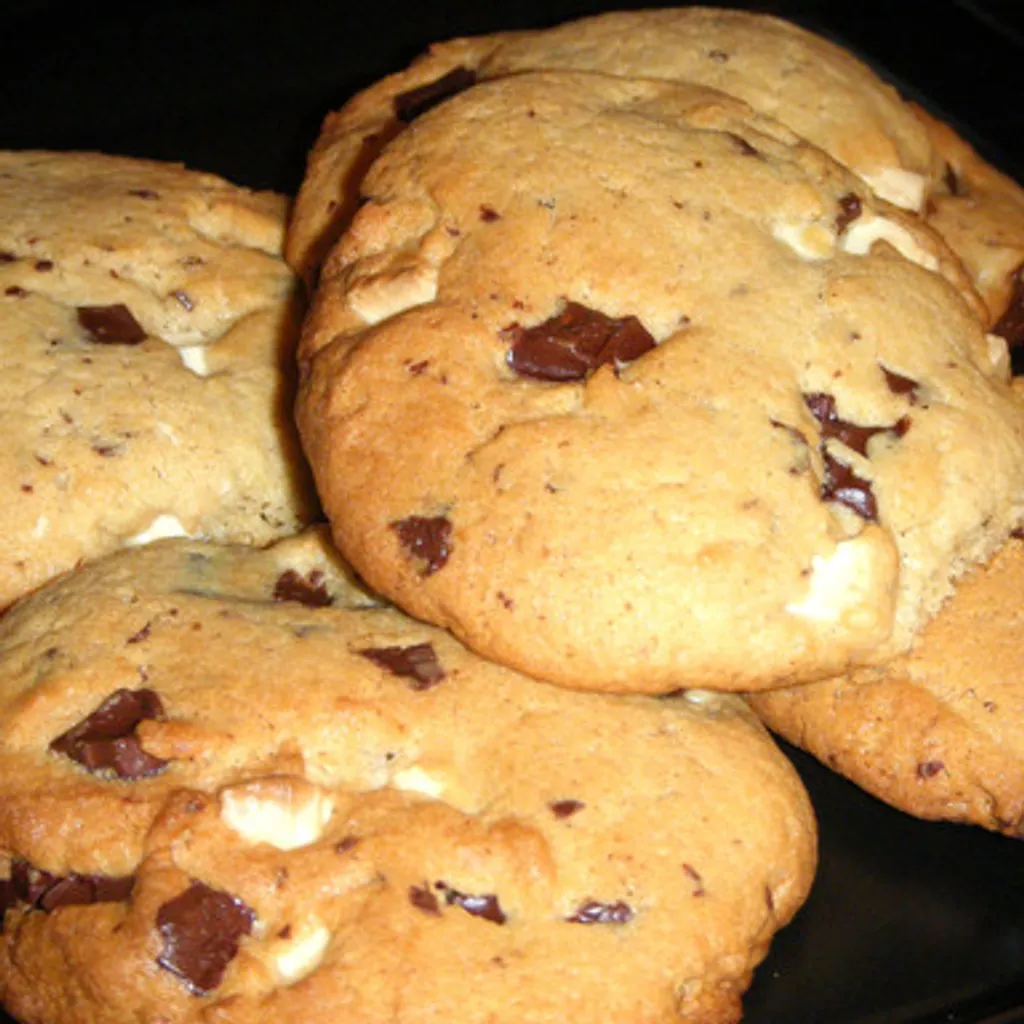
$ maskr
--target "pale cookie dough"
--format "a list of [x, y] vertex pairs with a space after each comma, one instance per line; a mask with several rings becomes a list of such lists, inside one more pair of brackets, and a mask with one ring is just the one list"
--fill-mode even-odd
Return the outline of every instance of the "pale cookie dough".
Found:
[[262, 542], [293, 532], [314, 515], [315, 504], [290, 420], [292, 392], [290, 364], [297, 332], [296, 281], [280, 256], [286, 207], [284, 197], [248, 191], [179, 166], [91, 154], [0, 152], [0, 473], [6, 490], [0, 514], [0, 607], [59, 572], [116, 548], [170, 534]]
[[316, 534], [260, 550], [172, 540], [112, 556], [50, 585], [16, 606], [0, 623], [0, 890], [5, 910], [0, 938], [0, 998], [24, 1024], [104, 1024], [230, 1022], [528, 1024], [739, 1021], [740, 999], [776, 930], [790, 919], [808, 894], [816, 858], [816, 823], [796, 772], [739, 697], [690, 690], [662, 699], [580, 694], [541, 684], [479, 659], [446, 634], [372, 602], [352, 585]]
[[633, 78], [664, 79], [702, 84], [741, 98], [759, 112], [775, 118], [849, 167], [883, 198], [908, 209], [920, 210], [936, 182], [937, 164], [925, 129], [896, 91], [847, 50], [796, 25], [765, 14], [703, 7], [615, 12], [566, 23], [552, 29], [464, 38], [436, 44], [406, 70], [391, 76], [353, 97], [342, 109], [327, 118], [312, 153], [290, 226], [286, 252], [291, 263], [310, 281], [354, 211], [360, 177], [384, 145], [423, 110], [475, 82], [531, 70], [579, 70]]
[[364, 180], [365, 203], [326, 267], [300, 348], [299, 426], [337, 542], [367, 580], [414, 615], [450, 628], [484, 655], [549, 680], [583, 689], [666, 691], [682, 685], [745, 690], [826, 676], [903, 650], [951, 590], [951, 579], [998, 547], [1024, 514], [1024, 406], [1009, 392], [1006, 345], [983, 334], [958, 262], [921, 220], [883, 203], [827, 156], [732, 98], [697, 87], [578, 74], [528, 73], [479, 85], [425, 114], [392, 144]]
[[939, 232], [962, 260], [987, 307], [992, 332], [1001, 336], [1012, 346], [1024, 341], [1024, 191], [1019, 184], [990, 165], [950, 127], [919, 108], [914, 108], [931, 133], [934, 148], [943, 161], [942, 183], [929, 202], [926, 213], [929, 224]]
[[953, 597], [923, 632], [912, 652], [881, 668], [815, 684], [751, 696], [752, 706], [774, 730], [890, 805], [922, 818], [967, 822], [1024, 839], [1024, 605], [1024, 543], [1014, 539], [990, 563], [961, 580]]

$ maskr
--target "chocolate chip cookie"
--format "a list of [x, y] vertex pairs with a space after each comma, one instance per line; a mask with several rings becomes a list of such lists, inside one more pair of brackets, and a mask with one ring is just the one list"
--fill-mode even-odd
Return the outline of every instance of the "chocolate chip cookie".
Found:
[[987, 565], [962, 579], [950, 601], [926, 628], [912, 651], [883, 667], [815, 684], [750, 697], [753, 707], [771, 727], [871, 793], [899, 809], [922, 818], [966, 822], [1024, 839], [1024, 667], [1020, 641], [1024, 618], [1019, 596], [1024, 585], [1024, 542], [1013, 540]]
[[943, 161], [941, 185], [932, 196], [927, 209], [928, 222], [942, 235], [962, 260], [987, 307], [990, 329], [1013, 346], [1024, 342], [1024, 192], [1019, 184], [990, 165], [948, 125], [917, 107], [917, 112], [929, 130], [935, 150]]
[[414, 615], [449, 628], [484, 655], [546, 679], [582, 689], [661, 692], [685, 685], [748, 690], [827, 676], [904, 650], [951, 590], [951, 579], [1000, 545], [1024, 513], [1024, 408], [1009, 388], [1006, 344], [984, 333], [960, 263], [920, 220], [885, 203], [828, 156], [733, 98], [700, 87], [586, 74], [525, 73], [477, 85], [425, 113], [390, 145], [364, 178], [361, 210], [326, 265], [300, 348], [299, 426], [337, 542], [369, 582]]
[[317, 533], [262, 550], [170, 539], [100, 560], [20, 601], [0, 623], [0, 893], [5, 911], [0, 938], [0, 999], [26, 1024], [327, 1021], [485, 1024], [740, 1019], [740, 998], [776, 930], [793, 916], [807, 894], [815, 863], [815, 824], [796, 773], [740, 698], [690, 690], [662, 699], [579, 694], [533, 681], [474, 656], [443, 631], [411, 621], [358, 590]]
[[5, 440], [0, 456], [0, 477], [6, 488], [0, 521], [0, 606], [79, 562], [127, 544], [171, 534], [263, 542], [294, 531], [314, 514], [315, 503], [290, 421], [290, 365], [297, 329], [295, 279], [280, 257], [286, 204], [282, 196], [249, 192], [215, 177], [177, 167], [99, 154], [0, 153], [0, 430]]
[[624, 11], [585, 18], [542, 31], [502, 33], [438, 43], [406, 70], [387, 78], [352, 98], [340, 111], [328, 117], [312, 154], [289, 231], [287, 251], [290, 262], [310, 280], [354, 211], [360, 177], [379, 150], [419, 114], [475, 82], [532, 70], [579, 70], [626, 77], [694, 82], [740, 97], [759, 112], [775, 118], [846, 165], [878, 195], [905, 208], [919, 210], [936, 182], [939, 168], [926, 131], [896, 91], [847, 50], [796, 25], [762, 13], [687, 6], [679, 9]]

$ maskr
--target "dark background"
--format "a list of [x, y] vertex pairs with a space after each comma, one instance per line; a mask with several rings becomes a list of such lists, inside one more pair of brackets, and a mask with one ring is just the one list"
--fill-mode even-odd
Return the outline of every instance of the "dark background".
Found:
[[[294, 192], [321, 118], [356, 89], [403, 65], [432, 39], [511, 28], [539, 27], [613, 6], [596, 2], [461, 2], [408, 8], [392, 2], [334, 3], [299, 0], [271, 4], [228, 0], [153, 2], [136, 7], [9, 0], [0, 8], [3, 57], [0, 147], [86, 149], [181, 161], [248, 185]], [[1024, 990], [1024, 844], [969, 828], [921, 823], [892, 811], [792, 750], [821, 818], [821, 868], [811, 899], [794, 924], [779, 935], [746, 1000], [748, 1024], [1004, 1024], [1024, 1020]], [[1024, 180], [1024, 0], [783, 0], [726, 4], [781, 13], [854, 49], [912, 97], [954, 122], [990, 160]]]

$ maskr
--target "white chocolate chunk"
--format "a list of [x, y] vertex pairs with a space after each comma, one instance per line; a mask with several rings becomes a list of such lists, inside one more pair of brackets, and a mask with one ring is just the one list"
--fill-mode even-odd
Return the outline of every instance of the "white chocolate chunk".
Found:
[[391, 783], [393, 787], [405, 791], [419, 793], [434, 798], [439, 798], [445, 789], [443, 782], [428, 773], [418, 766], [413, 766], [396, 773], [392, 778]]
[[226, 788], [220, 792], [220, 811], [222, 822], [250, 843], [268, 843], [280, 850], [290, 850], [311, 844], [319, 839], [333, 812], [332, 800], [319, 788], [301, 777], [274, 776]]
[[208, 377], [210, 372], [205, 345], [190, 345], [178, 347], [177, 352], [184, 366], [199, 377]]
[[901, 168], [887, 168], [873, 175], [862, 175], [863, 179], [871, 188], [875, 194], [899, 207], [917, 212], [921, 210], [924, 200], [926, 179], [921, 175]]
[[886, 218], [866, 215], [853, 222], [842, 236], [841, 248], [852, 255], [866, 255], [877, 241], [886, 241], [902, 255], [906, 258], [929, 270], [937, 270], [938, 262], [936, 257], [919, 246], [910, 231], [903, 226]]
[[124, 541], [126, 547], [141, 546], [160, 539], [175, 537], [187, 537], [191, 536], [177, 517], [171, 514], [161, 513], [145, 529]]
[[802, 258], [809, 261], [824, 259], [832, 255], [835, 247], [835, 234], [827, 227], [819, 223], [791, 222], [780, 221], [773, 225], [772, 232], [774, 237], [788, 246]]
[[318, 923], [308, 923], [296, 933], [293, 929], [291, 938], [277, 942], [273, 959], [274, 967], [280, 983], [287, 985], [293, 984], [312, 973], [322, 961], [324, 952], [330, 940], [330, 933], [326, 927]]
[[812, 561], [812, 571], [808, 591], [802, 600], [786, 607], [788, 613], [823, 622], [837, 622], [870, 599], [874, 584], [873, 546], [862, 537], [857, 537], [839, 542], [829, 557], [815, 556]]
[[421, 266], [396, 273], [365, 278], [355, 283], [350, 289], [348, 298], [351, 308], [368, 325], [376, 324], [414, 307], [433, 301], [437, 293], [437, 269], [429, 266]]

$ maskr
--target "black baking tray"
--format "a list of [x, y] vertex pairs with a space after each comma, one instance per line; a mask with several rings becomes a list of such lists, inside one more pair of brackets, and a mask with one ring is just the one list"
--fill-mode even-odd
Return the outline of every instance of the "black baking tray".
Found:
[[[462, 2], [411, 8], [388, 2], [184, 0], [121, 7], [10, 0], [3, 6], [4, 99], [0, 106], [0, 147], [89, 149], [185, 162], [251, 186], [294, 192], [321, 118], [359, 87], [403, 65], [430, 41], [459, 34], [544, 26], [614, 6], [591, 2]], [[814, 800], [821, 827], [820, 869], [811, 897], [793, 924], [778, 935], [745, 1000], [747, 1024], [1008, 1024], [1024, 1020], [1024, 844], [965, 826], [925, 823], [893, 811], [787, 746]], [[1024, 0], [784, 0], [723, 5], [772, 11], [847, 44], [915, 100], [954, 123], [989, 159], [1021, 180], [1024, 173]]]

